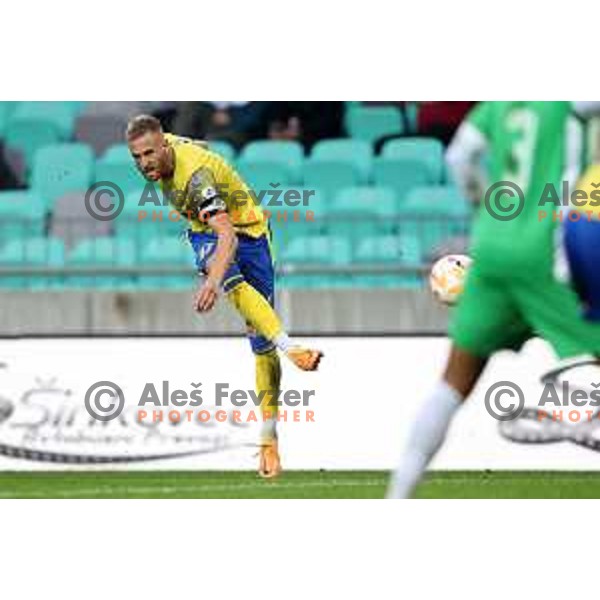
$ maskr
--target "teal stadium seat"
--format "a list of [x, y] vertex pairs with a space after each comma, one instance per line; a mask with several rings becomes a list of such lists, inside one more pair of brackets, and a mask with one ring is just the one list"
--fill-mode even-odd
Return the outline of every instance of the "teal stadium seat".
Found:
[[0, 138], [4, 137], [5, 130], [10, 118], [19, 102], [0, 101]]
[[113, 183], [119, 186], [125, 194], [137, 189], [144, 187], [146, 181], [137, 168], [133, 159], [127, 150], [126, 156], [121, 146], [110, 148], [100, 159], [96, 161], [95, 170], [95, 182], [100, 182], [104, 181]]
[[365, 239], [359, 244], [354, 257], [355, 262], [362, 263], [379, 263], [386, 264], [399, 263], [410, 266], [418, 266], [422, 265], [423, 259], [419, 239], [413, 235], [389, 235], [385, 236], [373, 236]]
[[413, 189], [410, 193], [401, 209], [403, 220], [403, 230], [408, 230], [419, 236], [428, 251], [434, 246], [455, 235], [464, 235], [469, 227], [471, 210], [469, 204], [453, 186], [426, 186]]
[[246, 183], [258, 194], [262, 191], [267, 191], [271, 189], [276, 189], [281, 186], [288, 186], [291, 182], [290, 172], [285, 164], [263, 160], [257, 161], [240, 158], [237, 163], [237, 169], [240, 174]]
[[341, 189], [334, 197], [331, 210], [337, 212], [345, 212], [343, 211], [373, 213], [385, 217], [393, 216], [396, 211], [396, 195], [394, 189], [389, 187], [360, 186]]
[[335, 266], [345, 266], [351, 263], [351, 241], [344, 237], [324, 235], [300, 237], [293, 239], [280, 255], [279, 262], [286, 267], [286, 272], [281, 279], [282, 287], [293, 288], [345, 287], [351, 278], [347, 275], [335, 275], [294, 273], [294, 266], [306, 265], [330, 267]]
[[408, 160], [402, 160], [380, 157], [375, 160], [374, 169], [374, 181], [377, 186], [390, 187], [395, 189], [398, 209], [402, 206], [408, 194], [413, 188], [429, 184], [429, 174], [427, 166], [422, 161]]
[[44, 121], [54, 124], [59, 131], [61, 139], [66, 140], [72, 137], [74, 129], [74, 122], [81, 109], [81, 103], [75, 102], [47, 101], [24, 101], [19, 103], [14, 112], [12, 118], [13, 120], [38, 121]]
[[312, 150], [311, 157], [320, 160], [352, 164], [359, 173], [361, 183], [365, 183], [369, 180], [371, 172], [373, 157], [373, 150], [371, 144], [365, 140], [347, 139], [330, 139], [317, 142]]
[[[282, 206], [270, 206], [269, 202], [275, 198], [265, 194], [261, 205], [264, 211], [270, 212], [269, 223], [273, 234], [274, 244], [274, 251], [277, 256], [293, 238], [304, 236], [315, 236], [324, 234], [327, 217], [327, 198], [321, 190], [295, 186], [280, 188], [281, 194], [277, 201], [281, 202]], [[299, 206], [292, 206], [296, 202], [300, 202]], [[288, 199], [289, 204], [285, 202], [284, 198]]]
[[78, 116], [84, 112], [89, 101], [78, 101], [72, 100], [74, 101], [63, 101], [61, 102], [71, 109], [74, 115]]
[[[0, 249], [0, 267], [16, 268], [21, 267], [36, 267], [40, 268], [53, 267], [62, 267], [64, 263], [64, 246], [62, 241], [53, 238], [41, 237], [30, 237], [32, 238], [15, 239], [9, 242]], [[36, 275], [11, 275], [0, 277], [0, 287], [14, 289], [27, 289], [36, 290], [60, 287], [60, 279], [52, 276]]]
[[180, 289], [191, 290], [197, 278], [193, 253], [191, 245], [177, 238], [163, 238], [150, 241], [141, 251], [139, 264], [143, 266], [168, 267], [188, 267], [190, 275], [144, 275], [139, 277], [138, 287], [144, 289]]
[[42, 119], [36, 120], [16, 120], [11, 118], [5, 128], [4, 138], [7, 151], [20, 154], [24, 163], [24, 179], [28, 180], [35, 154], [40, 148], [61, 142], [62, 139], [59, 128], [53, 123]]
[[281, 262], [288, 264], [313, 264], [336, 265], [345, 265], [349, 263], [351, 259], [351, 246], [349, 240], [340, 236], [321, 235], [323, 236], [314, 236], [300, 237], [294, 240], [288, 247], [282, 255]]
[[[104, 267], [133, 267], [136, 263], [136, 246], [133, 240], [122, 238], [99, 237], [91, 239], [87, 239], [78, 243], [67, 256], [66, 266], [83, 268]], [[71, 275], [67, 277], [66, 283], [67, 287], [102, 289], [135, 289], [135, 277], [130, 275]]]
[[[151, 240], [163, 238], [170, 238], [177, 239], [188, 225], [187, 217], [178, 215], [169, 205], [164, 205], [163, 193], [155, 187], [155, 194], [150, 195], [150, 188], [138, 188], [126, 195], [123, 210], [113, 222], [116, 237], [134, 240], [137, 247], [141, 248]], [[153, 203], [157, 200], [161, 203], [157, 206]], [[149, 198], [153, 202], [148, 202]]]
[[387, 141], [383, 147], [381, 155], [385, 158], [399, 160], [409, 160], [418, 162], [422, 162], [426, 165], [429, 175], [429, 183], [434, 184], [440, 183], [444, 178], [445, 169], [444, 164], [444, 152], [442, 143], [438, 140], [433, 138], [404, 138]]
[[402, 114], [399, 108], [392, 106], [374, 106], [352, 105], [347, 108], [345, 120], [347, 133], [352, 138], [364, 140], [372, 144], [384, 136], [404, 133], [404, 127], [402, 118]]
[[233, 164], [235, 163], [236, 155], [236, 150], [231, 143], [224, 141], [217, 140], [209, 142], [209, 149], [223, 157], [228, 163]]
[[0, 246], [4, 243], [13, 239], [24, 239], [42, 236], [45, 232], [45, 219], [46, 211], [44, 203], [41, 197], [33, 191], [19, 191], [0, 191]]
[[39, 149], [35, 154], [31, 179], [32, 189], [41, 196], [48, 207], [59, 197], [67, 192], [84, 191], [89, 188], [92, 181], [94, 169], [94, 156], [90, 147], [85, 144], [75, 143], [71, 144], [56, 144]]
[[[418, 237], [413, 234], [399, 235], [375, 236], [363, 239], [358, 246], [354, 258], [355, 263], [361, 265], [400, 266], [415, 270], [423, 265], [423, 259], [421, 248]], [[424, 284], [421, 275], [416, 272], [414, 274], [408, 273], [388, 273], [357, 276], [355, 281], [356, 285], [366, 287], [375, 287], [390, 288], [401, 287], [418, 288]]]
[[299, 183], [301, 179], [301, 175], [304, 158], [304, 151], [302, 146], [299, 142], [280, 140], [260, 140], [251, 142], [244, 147], [240, 155], [240, 161], [258, 162], [277, 163], [283, 166], [289, 174], [289, 179], [290, 183]]
[[122, 143], [113, 145], [106, 149], [104, 153], [101, 158], [102, 161], [109, 164], [118, 163], [124, 163], [133, 160], [130, 153], [128, 146], [124, 143]]
[[333, 197], [341, 188], [356, 186], [361, 184], [361, 175], [359, 170], [351, 163], [345, 162], [326, 160], [311, 157], [305, 164], [304, 169], [304, 187], [309, 188], [320, 189], [325, 193], [327, 197]]
[[468, 218], [472, 212], [472, 207], [456, 187], [452, 186], [436, 185], [438, 186], [422, 186], [414, 188], [410, 192], [402, 209], [402, 213], [411, 212], [437, 212], [445, 215]]
[[364, 236], [377, 234], [382, 235], [394, 229], [394, 218], [396, 210], [396, 200], [394, 190], [390, 188], [366, 187], [353, 187], [340, 190], [334, 197], [327, 219], [327, 232], [334, 234], [349, 236], [355, 246]]

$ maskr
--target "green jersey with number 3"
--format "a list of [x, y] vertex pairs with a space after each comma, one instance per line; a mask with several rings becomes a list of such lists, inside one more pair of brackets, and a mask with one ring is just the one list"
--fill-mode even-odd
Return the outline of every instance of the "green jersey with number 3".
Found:
[[512, 101], [508, 102], [484, 102], [477, 106], [469, 116], [468, 121], [485, 139], [490, 180], [485, 201], [481, 204], [479, 217], [474, 229], [473, 254], [482, 272], [504, 274], [510, 270], [513, 277], [531, 277], [534, 271], [548, 273], [552, 267], [555, 229], [558, 223], [552, 211], [560, 211], [561, 207], [551, 203], [540, 203], [540, 199], [547, 197], [550, 184], [562, 202], [562, 182], [576, 177], [581, 168], [585, 149], [583, 123], [574, 113], [570, 102], [550, 102]]

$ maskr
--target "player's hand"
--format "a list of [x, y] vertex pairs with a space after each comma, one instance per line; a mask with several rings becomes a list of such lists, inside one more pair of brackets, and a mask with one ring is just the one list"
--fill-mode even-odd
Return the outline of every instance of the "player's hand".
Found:
[[210, 279], [206, 279], [196, 295], [194, 301], [194, 309], [199, 312], [208, 312], [214, 307], [218, 298], [219, 286], [217, 283]]

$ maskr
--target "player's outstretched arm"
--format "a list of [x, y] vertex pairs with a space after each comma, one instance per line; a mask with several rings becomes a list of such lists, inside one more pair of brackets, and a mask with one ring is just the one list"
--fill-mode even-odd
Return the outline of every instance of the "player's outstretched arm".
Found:
[[196, 297], [195, 304], [196, 309], [200, 312], [210, 311], [215, 305], [222, 282], [226, 272], [233, 260], [237, 249], [237, 237], [231, 221], [228, 214], [224, 212], [220, 212], [208, 220], [209, 224], [218, 237], [217, 247], [214, 256], [209, 265], [207, 275]]

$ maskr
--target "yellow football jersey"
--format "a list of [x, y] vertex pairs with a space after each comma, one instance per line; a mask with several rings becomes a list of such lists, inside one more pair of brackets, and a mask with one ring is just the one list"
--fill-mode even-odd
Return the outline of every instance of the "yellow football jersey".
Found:
[[160, 180], [160, 184], [171, 205], [185, 217], [190, 219], [190, 228], [197, 232], [207, 232], [212, 231], [205, 218], [222, 210], [228, 213], [237, 232], [257, 238], [268, 233], [268, 228], [264, 213], [256, 201], [252, 191], [235, 170], [219, 155], [211, 151], [206, 143], [166, 133], [165, 138], [174, 150], [175, 156], [175, 168], [172, 178]]
[[577, 190], [581, 190], [585, 192], [587, 196], [587, 200], [578, 200], [575, 210], [584, 213], [590, 213], [590, 217], [596, 219], [600, 218], [600, 165], [591, 165], [585, 172], [577, 184]]

